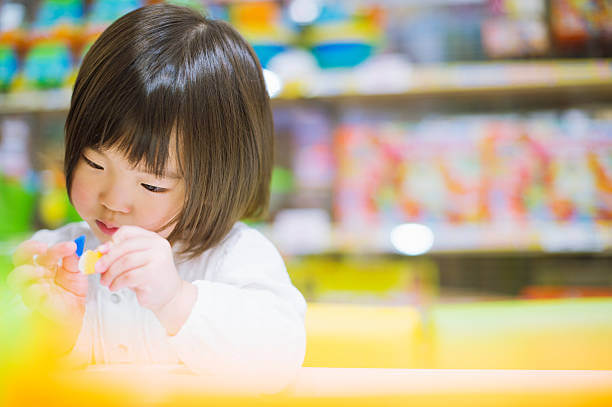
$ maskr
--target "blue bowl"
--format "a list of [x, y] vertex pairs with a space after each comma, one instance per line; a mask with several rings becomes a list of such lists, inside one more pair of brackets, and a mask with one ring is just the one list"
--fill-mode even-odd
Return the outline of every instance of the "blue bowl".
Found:
[[321, 68], [352, 68], [368, 59], [373, 54], [374, 48], [371, 44], [352, 42], [341, 42], [337, 43], [326, 43], [317, 45], [312, 47], [311, 51]]

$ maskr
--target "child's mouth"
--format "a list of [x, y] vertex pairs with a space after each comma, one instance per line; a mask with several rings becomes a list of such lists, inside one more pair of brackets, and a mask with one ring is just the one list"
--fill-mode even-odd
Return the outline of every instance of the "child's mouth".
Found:
[[96, 220], [96, 223], [98, 227], [103, 233], [108, 235], [111, 236], [118, 230], [118, 227], [109, 227], [104, 223], [98, 220]]

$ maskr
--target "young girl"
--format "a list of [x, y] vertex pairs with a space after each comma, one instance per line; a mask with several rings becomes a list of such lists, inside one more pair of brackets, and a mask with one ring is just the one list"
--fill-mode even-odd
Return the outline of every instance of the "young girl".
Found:
[[[77, 78], [66, 123], [65, 171], [68, 194], [84, 222], [67, 225], [55, 231], [42, 230], [20, 245], [14, 256], [15, 267], [8, 279], [30, 310], [42, 314], [67, 332], [66, 351], [84, 363], [109, 364], [121, 363], [182, 364], [196, 372], [227, 377], [267, 377], [269, 388], [280, 388], [288, 382], [301, 364], [305, 353], [304, 299], [291, 283], [279, 253], [265, 237], [237, 220], [258, 215], [267, 207], [273, 150], [273, 123], [261, 68], [251, 48], [237, 32], [226, 23], [208, 19], [187, 8], [158, 3], [131, 12], [108, 27], [87, 53]], [[95, 266], [96, 274], [86, 276], [78, 271], [75, 238], [85, 234], [87, 249], [99, 249], [104, 255]]]

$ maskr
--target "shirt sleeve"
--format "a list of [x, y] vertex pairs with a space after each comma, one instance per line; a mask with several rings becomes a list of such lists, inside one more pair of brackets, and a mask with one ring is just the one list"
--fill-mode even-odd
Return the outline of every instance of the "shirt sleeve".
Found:
[[255, 229], [244, 228], [236, 240], [223, 249], [221, 261], [206, 280], [197, 280], [193, 282], [197, 288], [198, 297], [190, 315], [180, 331], [169, 339], [182, 362], [191, 369], [201, 374], [206, 374], [217, 380], [219, 386], [237, 386], [269, 392], [280, 391], [292, 381], [303, 361], [305, 352], [305, 336], [304, 319], [306, 304], [300, 292], [292, 285], [281, 257], [273, 245]]

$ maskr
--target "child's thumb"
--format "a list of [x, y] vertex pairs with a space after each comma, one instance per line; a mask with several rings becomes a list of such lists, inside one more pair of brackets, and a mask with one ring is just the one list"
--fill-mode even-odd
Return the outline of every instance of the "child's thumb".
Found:
[[87, 276], [79, 272], [78, 267], [78, 256], [74, 254], [64, 257], [62, 260], [62, 267], [59, 268], [55, 276], [55, 283], [74, 294], [80, 297], [85, 297], [87, 293], [87, 289], [88, 285]]
[[62, 266], [65, 271], [73, 273], [79, 273], [78, 266], [79, 259], [77, 255], [76, 254], [72, 254], [72, 255], [64, 257], [62, 260]]

